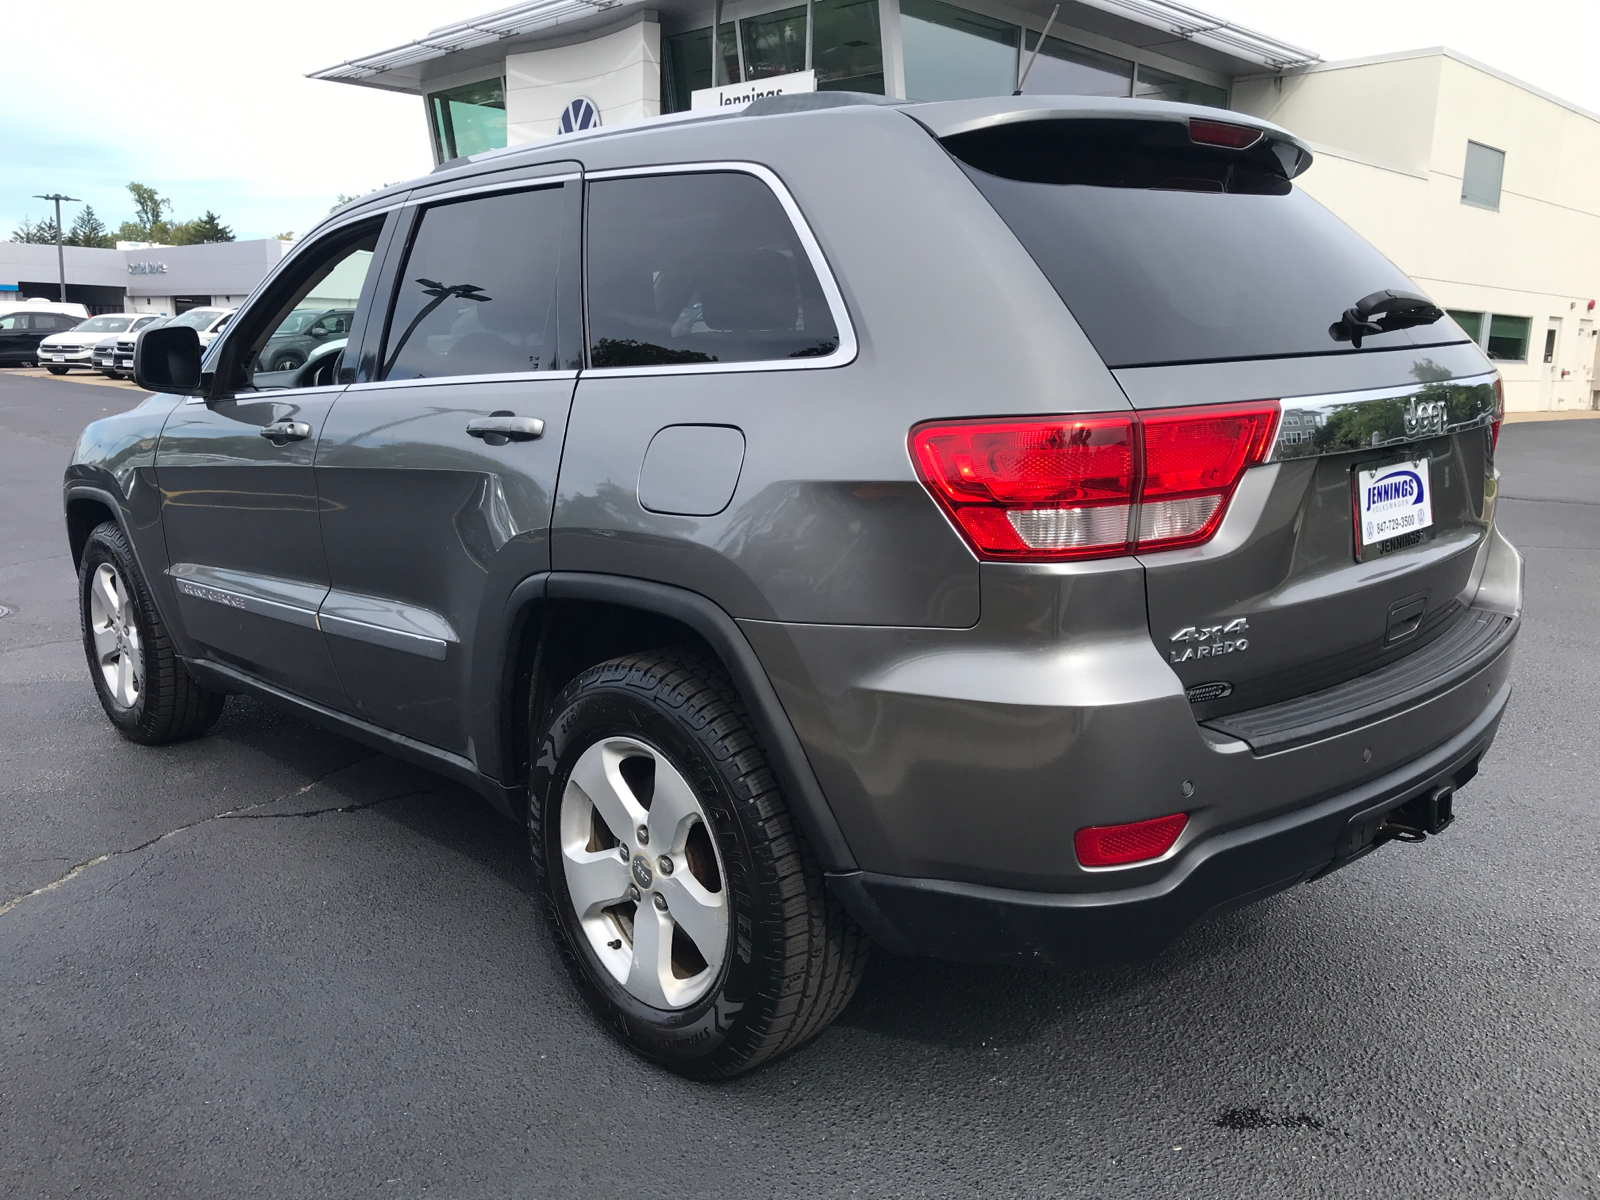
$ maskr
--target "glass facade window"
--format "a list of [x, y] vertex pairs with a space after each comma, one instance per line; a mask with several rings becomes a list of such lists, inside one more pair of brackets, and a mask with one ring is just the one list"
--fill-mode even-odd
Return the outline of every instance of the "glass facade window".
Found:
[[[691, 107], [691, 92], [711, 87], [710, 26], [663, 38], [662, 104], [664, 113], [686, 111]], [[741, 82], [739, 52], [735, 25], [731, 21], [721, 27], [719, 41], [722, 54], [722, 61], [719, 85]]]
[[1137, 68], [1133, 94], [1138, 98], [1202, 105], [1226, 109], [1228, 105], [1228, 92], [1224, 89], [1160, 71], [1154, 68], [1141, 65]]
[[1517, 362], [1526, 361], [1531, 333], [1531, 318], [1494, 314], [1489, 317], [1489, 329], [1485, 350], [1490, 360]]
[[[881, 36], [877, 0], [816, 0], [813, 9], [813, 62], [819, 90], [846, 90], [884, 94]], [[718, 83], [725, 85], [805, 70], [805, 9], [803, 5], [726, 23], [721, 28], [722, 74]], [[708, 27], [663, 37], [662, 112], [678, 112], [690, 109], [692, 92], [711, 87], [710, 32]]]
[[[1129, 61], [1082, 47], [1052, 36], [1045, 39], [1027, 77], [1023, 92], [1030, 95], [1074, 95], [1127, 97], [1131, 94], [1133, 63]], [[1026, 35], [1026, 52], [1031, 53], [1039, 41], [1039, 35], [1029, 30]], [[1026, 53], [1022, 62], [1027, 63]]]
[[901, 0], [901, 27], [907, 97], [912, 100], [947, 100], [1012, 94], [1016, 86], [1020, 27], [934, 0]]
[[819, 90], [847, 90], [882, 95], [885, 91], [882, 44], [878, 0], [816, 0], [813, 7], [813, 66], [816, 71]]
[[746, 19], [739, 23], [745, 80], [753, 80], [805, 70], [806, 13], [803, 5]]
[[1493, 210], [1499, 209], [1505, 157], [1504, 152], [1479, 143], [1468, 141], [1464, 166], [1461, 199], [1463, 203]]
[[462, 86], [428, 95], [428, 106], [436, 144], [442, 162], [507, 146], [503, 79], [494, 79]]

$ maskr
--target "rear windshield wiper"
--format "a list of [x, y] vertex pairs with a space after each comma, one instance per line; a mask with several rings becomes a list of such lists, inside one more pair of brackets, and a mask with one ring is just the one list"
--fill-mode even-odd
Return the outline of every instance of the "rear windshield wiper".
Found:
[[1435, 323], [1445, 314], [1425, 297], [1412, 293], [1384, 289], [1368, 295], [1346, 310], [1342, 317], [1329, 327], [1330, 336], [1337, 341], [1349, 341], [1359, 350], [1364, 336]]

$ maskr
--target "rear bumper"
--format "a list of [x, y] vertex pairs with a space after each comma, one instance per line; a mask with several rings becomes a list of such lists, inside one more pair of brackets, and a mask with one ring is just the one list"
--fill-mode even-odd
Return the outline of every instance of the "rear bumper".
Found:
[[893, 952], [972, 962], [1032, 962], [1083, 965], [1140, 958], [1155, 954], [1201, 917], [1247, 904], [1344, 865], [1374, 848], [1367, 839], [1381, 814], [1444, 786], [1461, 787], [1475, 774], [1479, 760], [1492, 743], [1512, 690], [1501, 674], [1500, 687], [1473, 722], [1448, 741], [1402, 767], [1336, 795], [1266, 820], [1216, 832], [1189, 844], [1160, 878], [1119, 890], [1054, 894], [857, 871], [829, 877], [842, 902], [879, 943]]

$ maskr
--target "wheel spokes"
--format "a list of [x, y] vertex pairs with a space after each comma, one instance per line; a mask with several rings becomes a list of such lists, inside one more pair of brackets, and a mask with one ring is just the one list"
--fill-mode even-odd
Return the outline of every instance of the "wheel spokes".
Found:
[[566, 863], [566, 880], [575, 911], [581, 920], [589, 920], [600, 916], [604, 909], [627, 900], [630, 880], [628, 868], [617, 849], [590, 851], [580, 848], [562, 847]]
[[650, 845], [656, 853], [681, 854], [691, 828], [700, 818], [699, 805], [688, 783], [676, 769], [658, 757], [652, 802], [649, 810], [647, 825], [650, 836]]
[[136, 690], [134, 686], [129, 654], [124, 651], [118, 653], [116, 664], [114, 694], [119, 703], [131, 707], [136, 699]]
[[669, 915], [678, 928], [692, 941], [703, 959], [709, 964], [720, 963], [725, 952], [728, 933], [728, 917], [725, 891], [710, 893], [685, 869], [681, 872], [661, 878], [656, 887], [667, 900]]
[[120, 604], [116, 576], [109, 564], [103, 564], [96, 570], [91, 587], [91, 599], [97, 602], [98, 612], [95, 605], [91, 604], [91, 614], [97, 623], [103, 622], [110, 627], [117, 623], [120, 613]]
[[645, 1003], [655, 1007], [668, 1008], [672, 1006], [666, 989], [674, 983], [671, 967], [672, 922], [666, 913], [659, 911], [648, 900], [639, 905], [633, 924], [633, 955], [625, 985], [632, 994]]
[[585, 752], [574, 769], [570, 782], [582, 792], [618, 841], [631, 844], [635, 829], [646, 821], [646, 811], [637, 801], [620, 773], [620, 763], [626, 755], [611, 743], [602, 743], [594, 753]]

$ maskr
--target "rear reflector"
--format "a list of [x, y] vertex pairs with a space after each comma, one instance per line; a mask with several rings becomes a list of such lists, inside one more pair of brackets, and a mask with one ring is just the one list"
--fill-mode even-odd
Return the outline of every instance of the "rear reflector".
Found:
[[1195, 143], [1239, 150], [1248, 149], [1263, 138], [1264, 132], [1260, 129], [1228, 122], [1193, 118], [1189, 121], [1189, 133], [1191, 141]]
[[917, 426], [910, 434], [910, 449], [921, 478], [981, 558], [1042, 560], [1094, 558], [1199, 544], [1214, 535], [1243, 470], [1265, 458], [1278, 415], [1276, 401], [1135, 414], [1042, 418], [1023, 421], [961, 421]]
[[1124, 865], [1159, 858], [1172, 847], [1186, 826], [1188, 814], [1178, 813], [1149, 820], [1128, 824], [1084, 828], [1077, 831], [1074, 840], [1078, 860], [1084, 867], [1102, 867]]

